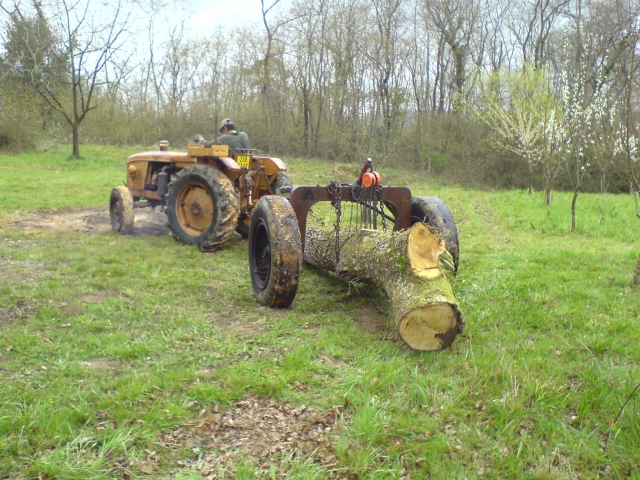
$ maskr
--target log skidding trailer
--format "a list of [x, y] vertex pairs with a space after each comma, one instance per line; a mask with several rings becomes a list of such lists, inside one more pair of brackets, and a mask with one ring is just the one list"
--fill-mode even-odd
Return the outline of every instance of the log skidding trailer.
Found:
[[[256, 204], [252, 212], [249, 230], [249, 264], [254, 295], [259, 303], [272, 307], [289, 307], [296, 295], [303, 260], [319, 268], [334, 272], [343, 279], [376, 284], [384, 288], [390, 300], [395, 322], [401, 338], [412, 348], [419, 350], [441, 350], [449, 346], [465, 326], [449, 280], [457, 273], [459, 254], [458, 232], [451, 213], [443, 201], [435, 197], [412, 196], [410, 189], [403, 187], [381, 186], [379, 173], [374, 171], [371, 160], [367, 159], [357, 180], [352, 185], [332, 181], [326, 186], [301, 186], [293, 188], [289, 199], [271, 195], [262, 197]], [[309, 227], [307, 221], [310, 210], [316, 203], [328, 201], [334, 206], [336, 221], [332, 230]], [[357, 206], [356, 228], [341, 228], [342, 202]], [[392, 233], [385, 227], [393, 225]]]

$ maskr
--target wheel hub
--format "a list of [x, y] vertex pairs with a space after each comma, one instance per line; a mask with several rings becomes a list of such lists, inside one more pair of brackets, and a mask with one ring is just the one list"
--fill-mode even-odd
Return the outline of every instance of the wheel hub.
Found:
[[271, 249], [268, 229], [263, 220], [260, 220], [255, 229], [253, 239], [253, 249], [252, 253], [254, 258], [254, 278], [259, 288], [264, 289], [268, 284], [271, 272]]
[[202, 214], [202, 210], [201, 206], [197, 203], [193, 203], [190, 208], [192, 215], [196, 216], [200, 216]]
[[214, 202], [207, 188], [203, 185], [199, 183], [192, 183], [185, 186], [180, 193], [178, 197], [176, 213], [178, 221], [182, 229], [190, 235], [195, 236], [199, 236], [206, 232], [212, 223], [215, 212]]

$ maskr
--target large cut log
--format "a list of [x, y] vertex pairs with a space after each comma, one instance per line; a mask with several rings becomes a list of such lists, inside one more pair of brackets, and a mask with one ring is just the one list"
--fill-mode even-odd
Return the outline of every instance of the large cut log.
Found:
[[321, 269], [336, 272], [342, 279], [373, 283], [383, 287], [390, 300], [395, 323], [403, 340], [411, 347], [418, 350], [440, 350], [449, 346], [464, 327], [460, 310], [447, 275], [452, 275], [453, 263], [443, 241], [426, 224], [418, 223], [409, 229], [401, 232], [389, 232], [373, 230], [358, 230], [341, 233], [339, 240], [340, 248], [336, 253], [336, 232], [307, 228], [303, 260]]

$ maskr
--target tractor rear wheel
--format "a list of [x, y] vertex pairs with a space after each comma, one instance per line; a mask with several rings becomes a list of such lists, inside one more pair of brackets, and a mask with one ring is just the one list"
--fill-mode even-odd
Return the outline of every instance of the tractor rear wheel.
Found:
[[256, 204], [252, 211], [249, 233], [249, 263], [251, 279], [255, 297], [260, 304], [272, 307], [286, 307], [290, 306], [295, 297], [297, 291], [302, 261], [302, 253], [299, 229], [294, 211], [287, 199], [277, 196], [264, 196]]
[[416, 196], [411, 198], [411, 225], [420, 222], [424, 223], [433, 228], [435, 232], [445, 243], [447, 250], [452, 256], [454, 264], [454, 273], [457, 273], [459, 262], [459, 242], [457, 228], [452, 215], [448, 207], [441, 199], [431, 196]]
[[[293, 184], [290, 178], [283, 172], [279, 172], [276, 177], [270, 185], [271, 190], [274, 195], [281, 195], [283, 196], [291, 191], [289, 187], [293, 187]], [[283, 189], [288, 190], [283, 193]]]
[[165, 211], [168, 218], [168, 225], [174, 237], [182, 243], [197, 245], [203, 250], [218, 248], [230, 239], [235, 229], [240, 208], [238, 196], [234, 186], [230, 179], [219, 170], [207, 165], [194, 165], [182, 170], [170, 184], [167, 198]]
[[128, 188], [124, 186], [113, 187], [110, 197], [110, 222], [113, 230], [121, 234], [130, 234], [134, 226], [135, 216], [133, 206], [133, 198]]

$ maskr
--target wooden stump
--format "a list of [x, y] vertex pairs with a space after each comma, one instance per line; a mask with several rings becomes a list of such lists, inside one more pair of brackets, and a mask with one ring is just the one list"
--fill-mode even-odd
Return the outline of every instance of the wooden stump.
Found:
[[460, 311], [447, 275], [453, 275], [453, 259], [446, 250], [444, 241], [434, 234], [426, 224], [418, 223], [407, 230], [393, 233], [373, 230], [357, 230], [339, 238], [341, 249], [337, 259], [335, 232], [307, 228], [303, 260], [319, 268], [336, 272], [342, 279], [373, 283], [383, 287], [389, 297], [395, 322], [401, 337], [410, 347], [419, 350], [441, 350], [449, 346], [464, 327]]

